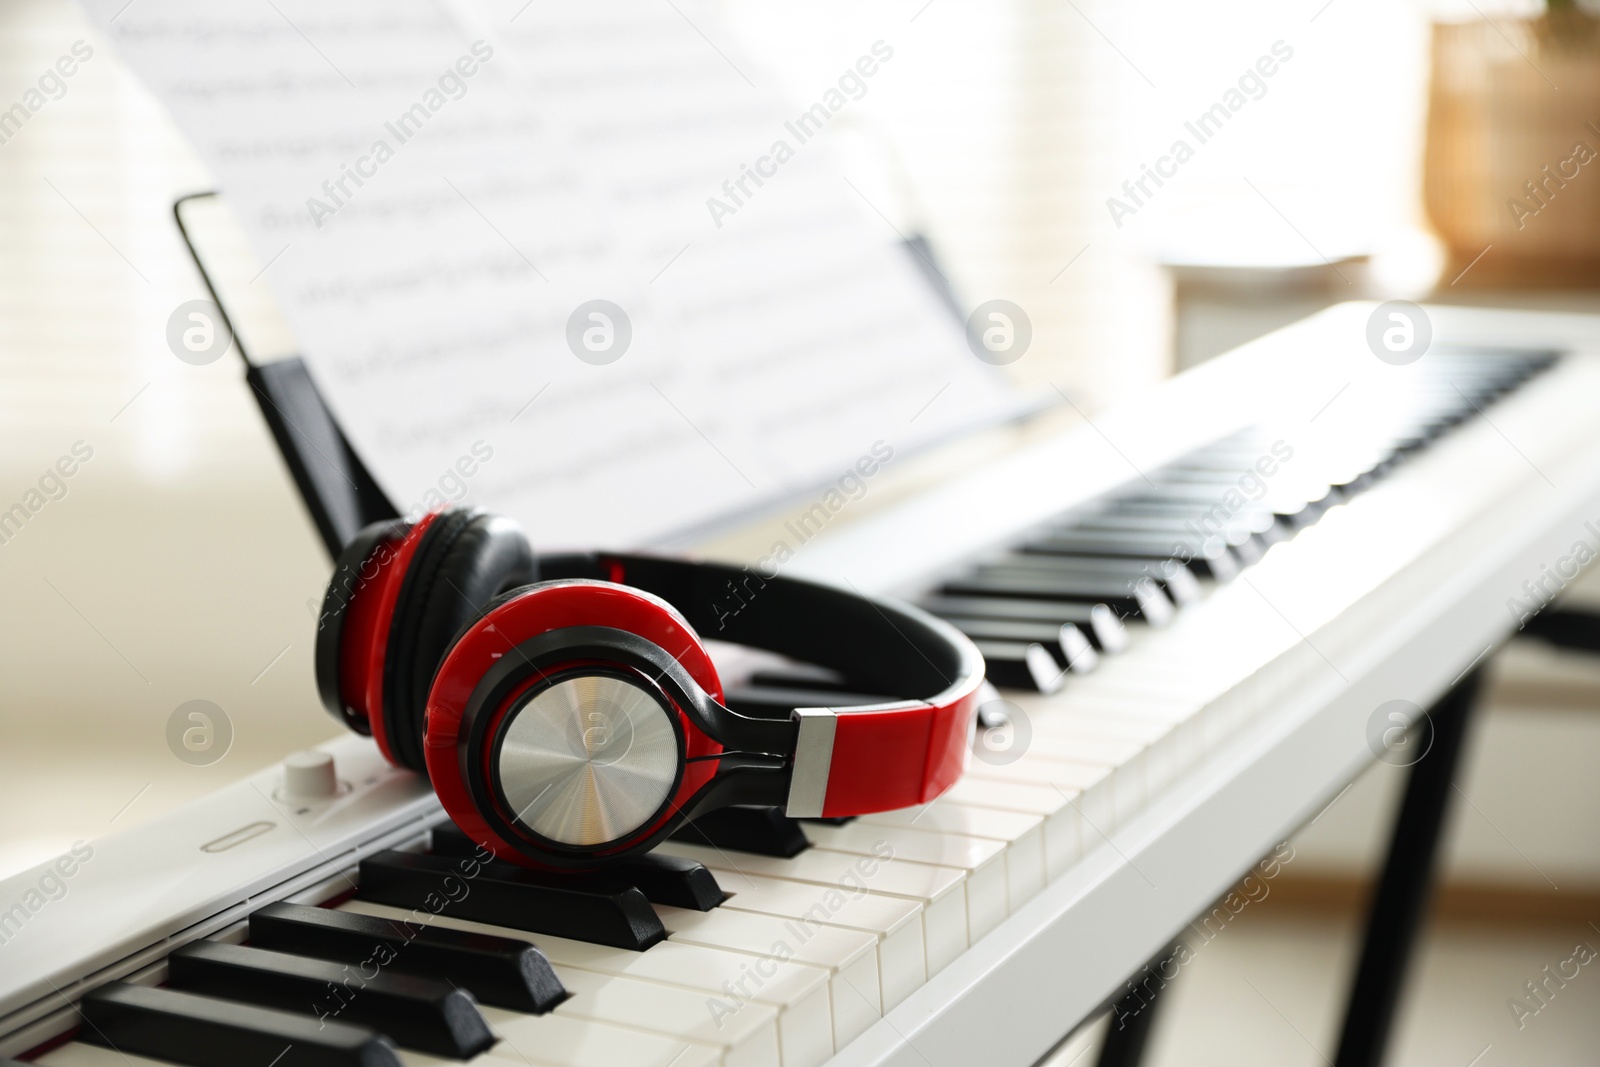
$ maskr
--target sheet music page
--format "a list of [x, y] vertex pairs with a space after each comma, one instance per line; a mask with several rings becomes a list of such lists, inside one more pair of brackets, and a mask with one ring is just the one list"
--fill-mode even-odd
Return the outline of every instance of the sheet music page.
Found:
[[1015, 392], [971, 351], [892, 230], [835, 169], [818, 131], [894, 67], [892, 43], [863, 41], [860, 60], [805, 102], [777, 101], [753, 64], [704, 32], [715, 20], [705, 7], [622, 0], [597, 6], [497, 0], [259, 0], [227, 5], [195, 0], [84, 0], [92, 15], [195, 142], [248, 233], [325, 396], [365, 462], [403, 511], [463, 498], [517, 517], [541, 546], [646, 544], [705, 521], [837, 480], [858, 466], [1017, 407]]

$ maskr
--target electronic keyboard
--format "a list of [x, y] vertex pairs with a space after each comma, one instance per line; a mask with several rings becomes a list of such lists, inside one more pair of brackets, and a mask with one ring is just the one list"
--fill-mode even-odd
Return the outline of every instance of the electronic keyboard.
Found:
[[[978, 641], [998, 689], [981, 712], [968, 772], [927, 807], [837, 822], [792, 820], [754, 808], [685, 833], [627, 871], [564, 884], [489, 860], [449, 826], [423, 779], [385, 764], [368, 739], [343, 737], [180, 810], [0, 882], [0, 1054], [63, 1067], [163, 1064], [443, 1064], [627, 1067], [1030, 1064], [1114, 997], [1127, 979], [1376, 758], [1371, 717], [1390, 700], [1427, 706], [1526, 621], [1529, 581], [1580, 541], [1594, 547], [1600, 518], [1600, 323], [1583, 317], [1430, 308], [1435, 340], [1422, 360], [1394, 367], [1366, 346], [1370, 304], [1342, 305], [1179, 376], [1133, 404], [1064, 429], [814, 540], [789, 566], [808, 575], [917, 601]], [[877, 697], [808, 664], [764, 664], [729, 688], [733, 706], [792, 706], [807, 692], [831, 704]]]

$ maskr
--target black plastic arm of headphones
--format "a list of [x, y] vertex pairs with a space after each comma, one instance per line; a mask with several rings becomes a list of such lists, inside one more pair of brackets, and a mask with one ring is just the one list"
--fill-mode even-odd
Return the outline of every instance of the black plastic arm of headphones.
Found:
[[744, 644], [837, 670], [867, 691], [889, 693], [937, 702], [957, 681], [983, 668], [975, 650], [946, 624], [908, 605], [867, 596], [819, 582], [763, 574], [755, 570], [724, 564], [620, 553], [584, 553], [541, 556], [541, 579], [584, 578], [621, 582], [661, 597], [682, 613], [701, 638]]
[[623, 663], [654, 679], [709, 734], [731, 752], [771, 757], [753, 764], [767, 770], [787, 767], [795, 751], [799, 725], [791, 719], [778, 720], [743, 715], [720, 704], [696, 684], [676, 659], [653, 643], [627, 631], [608, 627], [580, 626], [551, 631], [516, 645], [514, 654], [503, 656], [477, 685], [464, 714], [464, 723], [476, 722], [482, 709], [495, 705], [515, 679], [542, 672], [562, 662], [593, 660]]
[[495, 832], [507, 840], [525, 840], [525, 835], [499, 814], [491, 784], [473, 771], [493, 741], [488, 732], [490, 713], [527, 677], [561, 669], [560, 664], [589, 660], [624, 665], [651, 679], [729, 751], [717, 756], [717, 774], [674, 815], [664, 832], [702, 811], [731, 804], [781, 805], [789, 791], [798, 724], [793, 721], [757, 719], [728, 710], [701, 689], [671, 654], [635, 634], [608, 627], [567, 627], [523, 641], [485, 673], [468, 700], [461, 721], [462, 733], [469, 741], [458, 750], [462, 776], [479, 812]]
[[685, 808], [686, 818], [693, 818], [705, 811], [735, 805], [783, 807], [789, 791], [790, 769], [787, 759], [737, 752], [728, 752], [717, 757], [718, 769], [716, 776], [692, 798]]

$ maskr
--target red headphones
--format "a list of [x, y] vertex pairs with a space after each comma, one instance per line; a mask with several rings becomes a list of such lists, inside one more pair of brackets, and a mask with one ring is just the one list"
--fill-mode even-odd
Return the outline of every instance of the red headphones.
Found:
[[[939, 797], [963, 772], [984, 666], [977, 648], [954, 629], [910, 606], [873, 600], [829, 586], [716, 564], [607, 553], [536, 557], [520, 528], [510, 520], [475, 510], [447, 508], [411, 524], [395, 521], [368, 526], [341, 552], [323, 604], [315, 667], [322, 703], [349, 727], [373, 737], [388, 760], [428, 775], [445, 809], [464, 832], [501, 858], [540, 868], [580, 868], [649, 849], [689, 818], [735, 803], [782, 806], [794, 817], [837, 817], [912, 806]], [[896, 702], [863, 707], [794, 709], [770, 718], [726, 708], [721, 683], [699, 633], [838, 671], [863, 691], [904, 696]]]

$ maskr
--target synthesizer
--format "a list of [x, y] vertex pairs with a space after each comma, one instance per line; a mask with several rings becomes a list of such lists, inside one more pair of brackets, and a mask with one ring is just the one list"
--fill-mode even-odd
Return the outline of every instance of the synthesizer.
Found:
[[[1582, 317], [1428, 308], [1435, 337], [1423, 358], [1401, 367], [1379, 358], [1365, 341], [1372, 305], [1341, 305], [1175, 378], [1133, 404], [1077, 423], [817, 538], [791, 563], [792, 572], [914, 601], [969, 634], [984, 652], [994, 690], [980, 711], [968, 772], [927, 807], [839, 821], [792, 821], [758, 808], [681, 835], [630, 871], [567, 888], [488, 859], [452, 828], [422, 778], [388, 765], [365, 738], [345, 737], [240, 781], [200, 802], [0, 882], [0, 1055], [58, 1067], [164, 1064], [764, 1065], [1028, 1065], [1117, 996], [1125, 981], [1375, 759], [1374, 712], [1394, 700], [1427, 707], [1543, 606], [1538, 579], [1581, 542], [1594, 549], [1600, 517], [1600, 433], [1590, 399], [1600, 392], [1600, 324]], [[873, 702], [876, 696], [804, 663], [752, 667], [728, 692], [736, 708]]]

